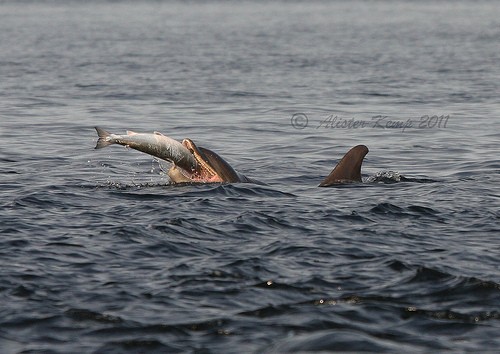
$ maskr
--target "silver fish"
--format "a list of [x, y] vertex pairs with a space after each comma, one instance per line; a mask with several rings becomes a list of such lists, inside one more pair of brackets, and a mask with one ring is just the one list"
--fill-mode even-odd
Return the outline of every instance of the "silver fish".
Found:
[[112, 134], [101, 128], [95, 127], [99, 137], [95, 149], [100, 149], [113, 144], [120, 144], [170, 162], [186, 171], [199, 171], [198, 163], [192, 153], [181, 143], [158, 132], [151, 133], [137, 133], [130, 131], [125, 135]]

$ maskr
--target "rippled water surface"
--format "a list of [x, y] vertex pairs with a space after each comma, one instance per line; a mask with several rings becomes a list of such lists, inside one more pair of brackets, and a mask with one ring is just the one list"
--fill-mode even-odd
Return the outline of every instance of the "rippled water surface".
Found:
[[[447, 352], [494, 353], [500, 346], [500, 158], [500, 65], [500, 9], [495, 1], [427, 2], [156, 2], [27, 2], [0, 2], [0, 300], [0, 347], [2, 353], [212, 353], [367, 352], [418, 353]], [[225, 157], [238, 171], [263, 183], [172, 186], [158, 163], [149, 156], [117, 146], [95, 151], [95, 125], [116, 133], [160, 131], [178, 140], [187, 137]], [[365, 143], [370, 149], [362, 168], [365, 183], [329, 188], [316, 187], [351, 146]]]

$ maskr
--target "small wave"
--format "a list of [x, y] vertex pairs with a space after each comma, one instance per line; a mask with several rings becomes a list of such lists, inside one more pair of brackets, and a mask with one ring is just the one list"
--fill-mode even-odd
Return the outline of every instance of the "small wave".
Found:
[[102, 189], [107, 189], [123, 191], [129, 191], [132, 196], [134, 192], [143, 197], [147, 194], [146, 190], [161, 189], [161, 195], [164, 195], [165, 193], [175, 191], [177, 196], [182, 197], [186, 197], [195, 196], [200, 197], [209, 195], [214, 196], [219, 195], [229, 197], [254, 197], [258, 196], [267, 197], [294, 197], [294, 195], [265, 185], [249, 183], [239, 183], [235, 184], [225, 183], [172, 183], [169, 181], [126, 183], [118, 181], [106, 181], [108, 182], [96, 185], [95, 188]]
[[377, 204], [377, 205], [369, 210], [370, 212], [375, 214], [382, 215], [391, 215], [399, 217], [408, 217], [416, 219], [423, 218], [429, 218], [439, 222], [444, 223], [445, 219], [441, 217], [439, 211], [429, 207], [418, 205], [412, 205], [405, 207], [401, 207], [394, 204], [387, 202]]
[[378, 171], [375, 175], [365, 178], [364, 181], [366, 183], [385, 183], [387, 184], [401, 182], [426, 183], [432, 183], [437, 182], [437, 180], [426, 178], [412, 177], [408, 177], [400, 174], [400, 172], [394, 171]]
[[[496, 304], [499, 296], [500, 284], [489, 280], [480, 279], [473, 277], [457, 276], [445, 271], [423, 266], [411, 265], [399, 260], [392, 260], [386, 264], [391, 269], [400, 273], [408, 273], [407, 277], [400, 280], [381, 292], [389, 295], [381, 296], [379, 291], [377, 295], [378, 301], [398, 303], [407, 303], [403, 310], [403, 317], [422, 316], [438, 319], [453, 321], [460, 323], [476, 324], [484, 321], [500, 319], [500, 314], [497, 310]], [[394, 294], [399, 293], [399, 289], [405, 289], [406, 295], [396, 298]], [[366, 296], [361, 298], [363, 302], [376, 300]], [[478, 308], [486, 308], [491, 305], [491, 310], [474, 310]], [[438, 309], [430, 309], [434, 306]], [[468, 300], [464, 304], [464, 299]]]
[[93, 311], [82, 309], [73, 308], [66, 311], [65, 315], [76, 321], [92, 321], [102, 323], [110, 323], [114, 324], [118, 323], [122, 323], [124, 321], [120, 317], [104, 314]]
[[422, 316], [435, 319], [442, 320], [457, 322], [468, 324], [476, 324], [482, 322], [493, 320], [500, 320], [500, 312], [496, 311], [486, 311], [474, 313], [464, 313], [447, 309], [445, 310], [434, 310], [422, 309], [412, 306], [408, 306], [410, 307], [405, 308], [403, 316], [406, 319], [417, 316]]
[[[6, 157], [0, 157], [0, 162], [3, 163], [15, 163], [20, 161], [16, 160]], [[2, 171], [2, 173], [5, 173], [5, 171]]]
[[258, 309], [246, 311], [241, 312], [240, 315], [245, 316], [261, 318], [265, 318], [277, 316], [284, 315], [292, 310], [292, 306], [288, 305], [269, 305]]
[[365, 181], [365, 183], [391, 183], [400, 182], [402, 177], [399, 172], [391, 171], [380, 171], [375, 174], [375, 175], [368, 177]]
[[336, 352], [363, 353], [390, 353], [411, 352], [415, 353], [415, 347], [400, 343], [398, 344], [389, 342], [389, 335], [372, 335], [365, 333], [361, 330], [351, 329], [344, 329], [341, 324], [336, 324], [326, 323], [330, 328], [324, 330], [325, 322], [322, 325], [323, 329], [312, 333], [302, 331], [295, 335], [284, 340], [280, 340], [272, 345], [268, 350], [269, 353], [283, 353]]
[[182, 348], [178, 347], [171, 346], [164, 343], [159, 340], [153, 339], [148, 340], [140, 338], [141, 339], [133, 339], [114, 341], [107, 343], [99, 348], [95, 353], [121, 353], [125, 352], [130, 353], [179, 353], [183, 352]]

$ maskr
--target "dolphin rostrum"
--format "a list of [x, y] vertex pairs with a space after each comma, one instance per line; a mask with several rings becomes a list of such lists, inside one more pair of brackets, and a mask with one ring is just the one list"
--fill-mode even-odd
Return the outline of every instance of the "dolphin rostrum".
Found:
[[[221, 157], [211, 150], [197, 146], [191, 139], [184, 139], [182, 143], [157, 132], [152, 134], [127, 131], [127, 135], [112, 134], [99, 127], [95, 127], [99, 138], [95, 148], [99, 149], [114, 144], [120, 144], [148, 154], [160, 159], [168, 161], [173, 164], [167, 173], [173, 183], [220, 183], [257, 182], [237, 172]], [[349, 150], [329, 175], [321, 182], [320, 187], [325, 187], [338, 184], [361, 182], [361, 165], [365, 156], [368, 152], [368, 148], [363, 145], [358, 145]]]

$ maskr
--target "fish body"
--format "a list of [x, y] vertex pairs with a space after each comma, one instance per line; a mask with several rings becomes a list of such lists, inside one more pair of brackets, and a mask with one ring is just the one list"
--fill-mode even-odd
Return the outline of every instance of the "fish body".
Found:
[[181, 143], [158, 132], [150, 133], [138, 133], [127, 131], [127, 135], [112, 134], [101, 128], [95, 127], [99, 138], [95, 148], [100, 149], [113, 144], [123, 145], [153, 156], [173, 163], [185, 171], [192, 172], [199, 170], [198, 164], [192, 153]]

